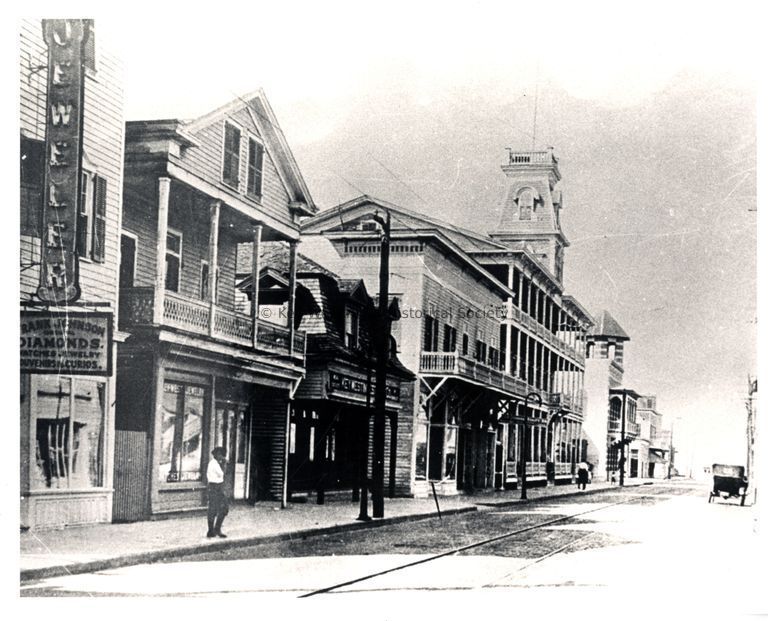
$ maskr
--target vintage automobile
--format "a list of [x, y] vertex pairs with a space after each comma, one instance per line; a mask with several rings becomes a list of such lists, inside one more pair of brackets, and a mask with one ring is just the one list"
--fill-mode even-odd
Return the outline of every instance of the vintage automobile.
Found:
[[740, 466], [717, 464], [713, 464], [712, 468], [713, 480], [713, 488], [709, 495], [708, 502], [712, 502], [713, 498], [721, 496], [726, 499], [734, 497], [740, 497], [740, 504], [744, 507], [748, 482], [744, 467]]

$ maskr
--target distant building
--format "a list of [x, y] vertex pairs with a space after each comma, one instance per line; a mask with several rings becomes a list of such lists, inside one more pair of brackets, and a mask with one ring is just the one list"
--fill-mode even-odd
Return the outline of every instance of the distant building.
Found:
[[[622, 388], [624, 369], [624, 346], [631, 338], [608, 311], [604, 310], [597, 318], [595, 325], [591, 328], [586, 338], [586, 369], [585, 373], [586, 407], [584, 425], [584, 437], [586, 444], [586, 459], [592, 465], [593, 479], [597, 481], [618, 480], [622, 445], [626, 447], [639, 433], [639, 427], [634, 419], [638, 395], [633, 391]], [[625, 453], [625, 473], [628, 459]]]
[[653, 478], [662, 479], [667, 478], [669, 471], [670, 433], [662, 428], [663, 422], [663, 415], [656, 410], [656, 396], [644, 396], [639, 398], [637, 406], [637, 416], [640, 427], [640, 433], [637, 439], [629, 446], [632, 453], [637, 449], [638, 461], [638, 476], [645, 478]]

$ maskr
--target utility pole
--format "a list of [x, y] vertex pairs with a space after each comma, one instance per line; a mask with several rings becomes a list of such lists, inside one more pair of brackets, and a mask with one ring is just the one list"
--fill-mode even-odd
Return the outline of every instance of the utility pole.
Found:
[[386, 384], [389, 356], [390, 331], [391, 325], [388, 311], [389, 303], [389, 264], [391, 221], [390, 214], [387, 210], [385, 219], [376, 214], [373, 218], [383, 226], [380, 261], [378, 322], [376, 328], [376, 372], [372, 480], [373, 504], [373, 518], [384, 518], [384, 470], [386, 402]]
[[621, 424], [619, 470], [619, 485], [624, 487], [624, 476], [625, 454], [625, 434], [626, 414], [627, 402], [626, 393], [624, 393], [622, 401]]

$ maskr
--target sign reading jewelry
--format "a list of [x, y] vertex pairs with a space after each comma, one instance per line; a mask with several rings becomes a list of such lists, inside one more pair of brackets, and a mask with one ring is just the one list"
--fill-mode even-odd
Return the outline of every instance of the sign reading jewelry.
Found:
[[89, 20], [73, 19], [43, 20], [43, 33], [48, 49], [48, 66], [46, 120], [44, 197], [42, 206], [43, 222], [40, 279], [37, 295], [42, 301], [54, 304], [72, 303], [80, 296], [77, 251], [77, 215], [81, 178], [84, 87], [83, 45], [89, 35]]
[[112, 315], [108, 313], [42, 312], [22, 311], [20, 329], [20, 368], [22, 373], [79, 375], [112, 376]]

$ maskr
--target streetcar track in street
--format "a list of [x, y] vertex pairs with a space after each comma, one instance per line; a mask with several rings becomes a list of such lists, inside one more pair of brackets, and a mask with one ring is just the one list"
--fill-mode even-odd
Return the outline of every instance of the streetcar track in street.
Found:
[[[542, 528], [567, 521], [575, 518], [639, 500], [656, 497], [651, 494], [632, 494], [629, 498], [619, 501], [571, 514], [558, 517], [499, 535], [451, 549], [384, 570], [364, 575], [350, 580], [302, 594], [299, 598], [306, 598], [327, 593], [382, 576], [434, 561], [472, 549], [487, 545]], [[530, 563], [523, 568], [541, 562], [562, 551], [558, 549]], [[580, 541], [586, 538], [585, 536], [575, 541]], [[563, 546], [563, 551], [568, 546]], [[521, 570], [516, 570], [513, 574]]]

